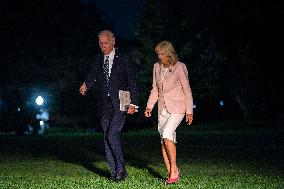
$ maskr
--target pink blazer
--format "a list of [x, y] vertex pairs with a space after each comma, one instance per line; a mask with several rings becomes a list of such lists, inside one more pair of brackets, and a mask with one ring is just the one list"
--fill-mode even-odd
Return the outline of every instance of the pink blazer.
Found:
[[162, 81], [161, 75], [161, 71], [162, 65], [158, 63], [154, 63], [153, 74], [153, 81], [152, 88], [147, 104], [147, 108], [152, 109], [158, 100], [158, 115], [160, 115], [164, 107], [166, 108], [169, 113], [180, 113], [193, 114], [193, 101], [191, 89], [189, 83], [188, 76], [188, 72], [185, 64], [178, 61], [175, 65], [170, 67], [168, 72]]

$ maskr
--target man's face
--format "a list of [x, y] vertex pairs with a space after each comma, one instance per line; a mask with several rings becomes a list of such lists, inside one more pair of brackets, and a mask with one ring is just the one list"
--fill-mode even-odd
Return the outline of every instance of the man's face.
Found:
[[103, 54], [105, 55], [109, 55], [112, 51], [114, 47], [115, 43], [115, 40], [111, 38], [107, 35], [102, 34], [104, 35], [99, 36], [99, 45]]

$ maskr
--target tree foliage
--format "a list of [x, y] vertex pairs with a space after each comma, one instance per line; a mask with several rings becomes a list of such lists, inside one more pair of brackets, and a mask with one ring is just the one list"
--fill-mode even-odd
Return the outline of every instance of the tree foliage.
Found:
[[[146, 68], [141, 71], [146, 77], [155, 60], [154, 51], [155, 44], [162, 40], [168, 40], [173, 43], [182, 61], [187, 64], [189, 71], [190, 82], [195, 100], [208, 100], [224, 98], [237, 104], [244, 116], [259, 115], [259, 113], [269, 111], [264, 106], [272, 102], [268, 98], [267, 91], [274, 91], [264, 79], [265, 67], [267, 57], [276, 55], [277, 49], [275, 41], [272, 36], [278, 36], [276, 28], [266, 28], [271, 19], [278, 20], [280, 15], [276, 6], [266, 1], [261, 2], [257, 1], [251, 1], [249, 2], [242, 0], [227, 1], [223, 0], [214, 1], [206, 0], [182, 0], [178, 2], [171, 0], [164, 1], [160, 0], [149, 0], [143, 16], [136, 32], [137, 38], [142, 44], [145, 55]], [[278, 61], [277, 57], [268, 59], [275, 65]], [[144, 78], [146, 84], [151, 82]], [[274, 76], [274, 80], [281, 79]]]

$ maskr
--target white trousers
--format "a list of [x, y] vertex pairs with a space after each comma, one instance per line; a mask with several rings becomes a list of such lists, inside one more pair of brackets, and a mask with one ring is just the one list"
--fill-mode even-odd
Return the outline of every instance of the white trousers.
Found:
[[172, 113], [167, 112], [166, 108], [164, 108], [158, 119], [158, 130], [160, 134], [161, 137], [161, 143], [163, 142], [162, 140], [164, 139], [168, 139], [176, 143], [176, 129], [179, 125], [183, 119], [185, 115], [184, 113], [180, 114]]

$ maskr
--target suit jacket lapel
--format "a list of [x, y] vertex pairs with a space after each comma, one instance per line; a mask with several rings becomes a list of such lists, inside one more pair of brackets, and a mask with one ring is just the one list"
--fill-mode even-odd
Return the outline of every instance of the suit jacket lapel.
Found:
[[111, 70], [110, 79], [112, 78], [112, 74], [115, 73], [115, 70], [118, 65], [119, 61], [119, 54], [117, 49], [115, 49], [115, 53], [112, 66]]
[[[165, 85], [167, 81], [170, 76], [173, 75], [174, 72], [176, 68], [176, 66], [170, 66], [165, 76], [164, 77], [164, 78], [161, 82], [162, 87], [164, 90], [164, 83]], [[160, 71], [160, 77], [162, 77], [161, 74], [161, 68]], [[161, 67], [162, 69], [162, 66]]]
[[119, 57], [120, 56], [116, 55], [114, 57], [111, 73], [112, 73], [112, 72], [117, 66], [119, 62]]
[[166, 74], [164, 79], [166, 79], [174, 73], [176, 66], [170, 66], [168, 72]]
[[162, 72], [162, 66], [160, 63], [158, 64], [159, 66], [157, 70], [159, 79], [158, 77], [158, 79], [161, 86], [163, 85], [163, 81]]
[[98, 66], [100, 71], [103, 70], [104, 58], [105, 57], [101, 54], [99, 55], [98, 56]]
[[101, 54], [99, 54], [98, 57], [96, 64], [97, 64], [97, 68], [98, 72], [97, 70], [98, 77], [102, 79], [103, 82], [105, 82], [104, 75], [103, 67], [104, 61], [104, 56]]

